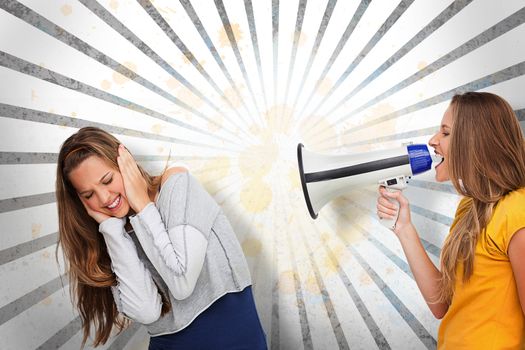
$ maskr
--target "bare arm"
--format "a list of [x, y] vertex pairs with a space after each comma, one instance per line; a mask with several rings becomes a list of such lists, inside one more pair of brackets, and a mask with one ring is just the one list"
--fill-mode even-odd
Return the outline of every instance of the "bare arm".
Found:
[[508, 253], [517, 287], [520, 302], [522, 311], [525, 316], [525, 228], [522, 228], [515, 233], [512, 238], [509, 244]]
[[380, 195], [377, 205], [379, 218], [392, 219], [397, 209], [395, 205], [388, 201], [389, 198], [399, 202], [399, 215], [394, 232], [399, 239], [406, 257], [419, 289], [424, 299], [435, 317], [441, 320], [448, 310], [448, 303], [436, 303], [439, 292], [439, 281], [441, 277], [441, 273], [432, 262], [424, 248], [420, 240], [416, 230], [411, 221], [409, 205], [408, 200], [404, 197], [400, 191], [389, 193], [383, 188], [379, 188]]

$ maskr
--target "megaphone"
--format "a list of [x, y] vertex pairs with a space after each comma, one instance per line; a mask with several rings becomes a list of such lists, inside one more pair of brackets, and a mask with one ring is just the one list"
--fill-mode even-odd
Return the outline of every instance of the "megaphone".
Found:
[[[311, 217], [316, 219], [321, 208], [331, 200], [357, 187], [378, 184], [384, 186], [390, 191], [402, 190], [407, 187], [408, 180], [413, 176], [430, 170], [433, 162], [442, 161], [438, 156], [431, 155], [426, 144], [411, 144], [402, 147], [358, 154], [342, 155], [330, 155], [314, 153], [306, 150], [301, 142], [297, 147], [298, 164], [302, 187], [307, 207]], [[397, 217], [393, 220], [382, 220], [384, 225], [391, 229], [395, 228]]]

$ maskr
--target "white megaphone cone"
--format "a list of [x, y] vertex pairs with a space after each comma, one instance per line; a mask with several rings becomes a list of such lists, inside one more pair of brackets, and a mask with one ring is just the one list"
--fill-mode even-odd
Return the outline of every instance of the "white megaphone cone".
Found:
[[[308, 209], [312, 218], [316, 219], [321, 208], [331, 200], [349, 191], [356, 187], [377, 184], [384, 186], [391, 191], [406, 189], [407, 180], [413, 176], [430, 170], [433, 162], [441, 161], [439, 157], [431, 156], [425, 144], [414, 144], [392, 149], [349, 155], [331, 155], [319, 154], [307, 151], [302, 144], [298, 144], [297, 151], [299, 169], [302, 187]], [[382, 220], [383, 224], [393, 230], [397, 217], [393, 220]]]

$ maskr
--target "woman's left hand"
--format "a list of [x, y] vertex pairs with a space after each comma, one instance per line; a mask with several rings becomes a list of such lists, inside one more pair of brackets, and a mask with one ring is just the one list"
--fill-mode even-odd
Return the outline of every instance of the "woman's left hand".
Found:
[[118, 149], [119, 157], [117, 157], [117, 162], [122, 176], [127, 199], [132, 209], [137, 213], [138, 213], [151, 201], [148, 194], [148, 189], [146, 181], [139, 170], [136, 162], [127, 149], [121, 144]]

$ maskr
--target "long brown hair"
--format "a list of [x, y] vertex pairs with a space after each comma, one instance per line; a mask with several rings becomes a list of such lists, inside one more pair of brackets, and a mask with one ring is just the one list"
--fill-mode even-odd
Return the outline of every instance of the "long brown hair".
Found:
[[463, 265], [463, 283], [467, 282], [473, 273], [475, 250], [480, 233], [485, 229], [492, 216], [493, 211], [498, 201], [510, 192], [525, 186], [525, 141], [518, 120], [511, 106], [502, 98], [494, 94], [483, 92], [470, 92], [454, 96], [451, 102], [453, 121], [448, 158], [450, 178], [455, 188], [465, 199], [458, 210], [456, 220], [444, 244], [441, 254], [441, 270], [442, 274], [439, 301], [450, 303], [453, 297], [458, 263]]
[[[129, 325], [128, 321], [119, 315], [110, 287], [116, 285], [116, 277], [111, 268], [111, 262], [103, 237], [98, 231], [99, 224], [89, 216], [69, 179], [69, 173], [89, 157], [95, 156], [110, 164], [114, 169], [119, 169], [117, 161], [119, 141], [110, 134], [101, 129], [93, 127], [84, 127], [68, 138], [62, 145], [58, 156], [56, 182], [56, 194], [59, 223], [59, 235], [56, 253], [58, 262], [58, 249], [61, 245], [65, 259], [67, 275], [69, 279], [71, 296], [76, 303], [82, 321], [83, 333], [82, 348], [90, 334], [91, 325], [95, 328], [94, 347], [103, 344], [108, 340], [114, 325], [120, 332]], [[151, 176], [139, 165], [137, 166], [148, 185], [148, 191], [156, 193], [162, 176]], [[169, 299], [160, 293], [163, 301], [162, 315], [169, 311], [171, 307]]]

